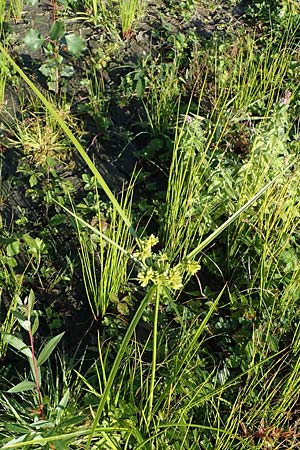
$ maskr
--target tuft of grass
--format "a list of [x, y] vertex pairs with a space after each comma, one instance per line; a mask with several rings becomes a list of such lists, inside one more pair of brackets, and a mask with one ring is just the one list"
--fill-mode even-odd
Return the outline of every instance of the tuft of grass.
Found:
[[[128, 267], [128, 263], [133, 250], [134, 243], [128, 227], [120, 218], [114, 208], [110, 208], [105, 218], [101, 217], [100, 210], [94, 221], [93, 227], [99, 228], [99, 234], [95, 235], [83, 231], [76, 217], [78, 234], [81, 252], [81, 258], [83, 278], [90, 306], [95, 319], [97, 320], [104, 317], [110, 302], [114, 302], [121, 306], [121, 291], [127, 286], [130, 275]], [[130, 218], [133, 189], [133, 184], [130, 184], [126, 189], [123, 187], [120, 204], [123, 209]], [[105, 235], [110, 239], [110, 242], [104, 241]]]
[[123, 38], [129, 38], [133, 32], [133, 26], [135, 21], [144, 14], [146, 6], [146, 0], [119, 0], [119, 11], [121, 24], [122, 34]]

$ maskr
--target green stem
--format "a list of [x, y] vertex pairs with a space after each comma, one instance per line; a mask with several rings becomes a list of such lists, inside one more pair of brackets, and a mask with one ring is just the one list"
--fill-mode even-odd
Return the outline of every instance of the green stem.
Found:
[[149, 402], [148, 413], [147, 424], [149, 428], [152, 416], [153, 403], [154, 393], [154, 388], [156, 375], [157, 355], [157, 348], [158, 316], [159, 310], [160, 288], [159, 284], [156, 288], [156, 294], [155, 309], [153, 329], [153, 340], [152, 363], [151, 377], [150, 388]]
[[39, 379], [37, 361], [35, 355], [34, 342], [34, 338], [31, 329], [28, 332], [30, 340], [30, 345], [31, 349], [33, 366], [36, 388], [38, 400], [38, 413], [40, 420], [43, 420], [43, 408], [41, 394], [39, 383]]

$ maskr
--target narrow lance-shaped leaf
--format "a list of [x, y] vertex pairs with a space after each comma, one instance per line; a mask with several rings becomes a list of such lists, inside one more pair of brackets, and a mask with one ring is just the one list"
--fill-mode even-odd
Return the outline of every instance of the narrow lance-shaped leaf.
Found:
[[37, 382], [40, 387], [41, 385], [41, 371], [40, 367], [37, 367], [37, 374], [36, 372], [34, 364], [33, 359], [29, 359], [29, 361], [31, 372], [32, 377], [35, 381], [36, 384]]
[[32, 313], [35, 299], [35, 295], [33, 290], [31, 289], [27, 299], [28, 316], [30, 318]]
[[58, 425], [63, 414], [67, 406], [70, 396], [70, 391], [68, 388], [67, 390], [57, 406], [56, 409], [57, 412], [55, 421], [56, 425]]
[[65, 333], [66, 332], [63, 332], [58, 335], [52, 338], [45, 346], [41, 352], [39, 356], [37, 361], [37, 365], [40, 366], [49, 358], [51, 354], [54, 350], [62, 338]]
[[26, 391], [35, 389], [36, 385], [35, 383], [27, 380], [24, 380], [13, 387], [6, 392], [11, 393], [18, 393]]
[[39, 326], [39, 316], [37, 315], [36, 314], [32, 325], [31, 332], [33, 336], [36, 332]]
[[4, 333], [4, 332], [0, 334], [2, 335], [4, 342], [5, 342], [13, 347], [17, 350], [24, 354], [26, 356], [30, 358], [32, 358], [32, 353], [29, 347], [20, 339], [8, 333]]

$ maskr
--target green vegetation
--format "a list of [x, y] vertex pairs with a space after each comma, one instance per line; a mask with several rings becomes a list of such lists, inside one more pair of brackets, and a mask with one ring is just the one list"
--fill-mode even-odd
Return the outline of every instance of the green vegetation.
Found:
[[34, 0], [12, 2], [0, 0], [0, 136], [0, 449], [170, 450], [299, 449], [300, 318], [299, 107], [299, 31], [300, 9], [296, 1], [231, 1], [59, 0]]

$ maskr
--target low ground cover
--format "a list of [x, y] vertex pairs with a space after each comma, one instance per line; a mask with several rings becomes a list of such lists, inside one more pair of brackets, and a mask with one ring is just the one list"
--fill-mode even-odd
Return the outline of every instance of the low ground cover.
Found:
[[247, 2], [233, 1], [62, 0], [0, 1], [0, 100], [1, 104], [0, 259], [0, 448], [91, 449], [290, 449], [299, 447], [299, 225], [299, 21], [300, 7], [292, 0]]

